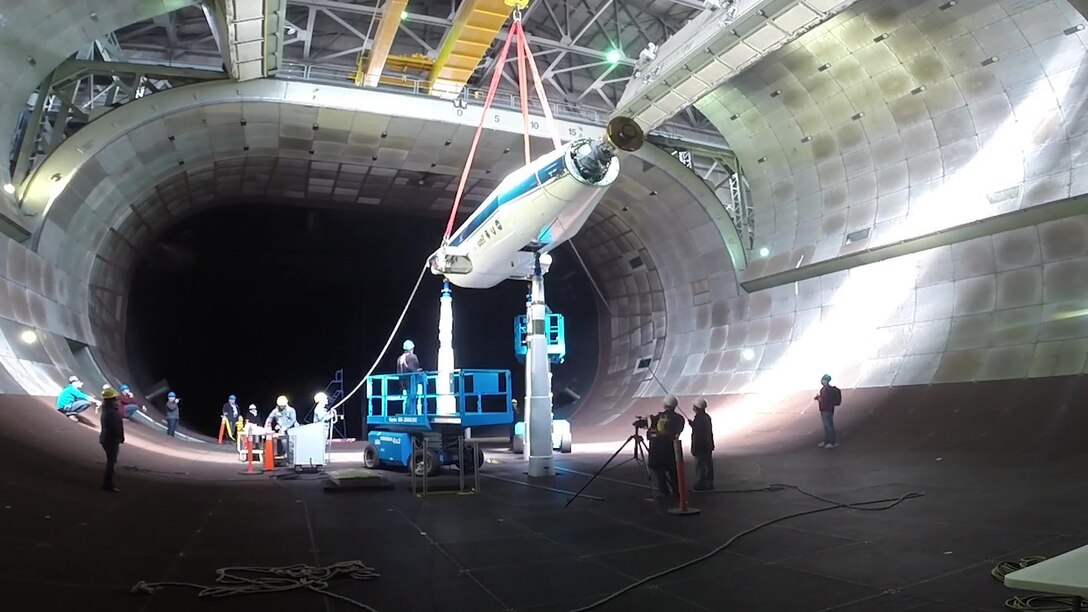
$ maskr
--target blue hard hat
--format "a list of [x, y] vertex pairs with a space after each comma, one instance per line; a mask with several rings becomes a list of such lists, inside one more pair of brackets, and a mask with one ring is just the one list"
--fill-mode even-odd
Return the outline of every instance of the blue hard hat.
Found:
[[176, 396], [175, 392], [172, 391], [167, 394], [167, 397], [171, 398], [175, 398]]
[[821, 380], [824, 381], [828, 381], [832, 380], [832, 378], [829, 374], [825, 374], [822, 378]]
[[126, 391], [127, 391], [131, 388], [126, 384], [122, 384], [121, 386], [120, 384], [119, 390], [123, 392]]
[[403, 350], [413, 350], [415, 346], [413, 341], [411, 340], [407, 340], [402, 344]]
[[229, 401], [236, 401], [236, 396], [232, 394], [232, 395], [229, 396]]

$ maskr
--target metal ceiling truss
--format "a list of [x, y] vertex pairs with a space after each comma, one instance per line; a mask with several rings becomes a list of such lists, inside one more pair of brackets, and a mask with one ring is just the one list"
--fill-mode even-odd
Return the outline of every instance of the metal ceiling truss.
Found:
[[[171, 88], [191, 83], [228, 78], [225, 73], [213, 70], [134, 63], [110, 49], [108, 42], [98, 41], [58, 67], [47, 77], [35, 95], [32, 104], [21, 116], [14, 138], [16, 144], [10, 162], [13, 184], [19, 185], [45, 157], [51, 153], [69, 136], [97, 117], [127, 102]], [[107, 56], [117, 60], [106, 60]]]
[[[699, 0], [531, 0], [522, 17], [528, 40], [552, 103], [572, 111], [604, 117], [614, 111], [650, 42], [658, 46], [704, 10]], [[286, 0], [282, 37], [283, 50], [278, 77], [361, 83], [375, 51], [371, 49], [380, 32], [386, 4], [401, 6], [392, 0]], [[409, 0], [403, 10], [386, 18], [399, 20], [383, 66], [377, 84], [406, 87], [417, 93], [428, 93], [428, 77], [420, 60], [435, 62], [464, 0]], [[224, 62], [208, 23], [199, 8], [189, 7], [165, 16], [128, 26], [117, 33], [118, 44], [129, 55], [145, 61], [166, 61], [220, 68]], [[489, 82], [498, 52], [510, 29], [503, 27], [468, 81], [465, 93], [470, 97]], [[665, 130], [700, 133], [704, 139], [720, 139], [712, 125], [696, 111], [686, 111], [663, 125]], [[511, 57], [503, 68], [500, 94], [517, 95], [516, 57]]]

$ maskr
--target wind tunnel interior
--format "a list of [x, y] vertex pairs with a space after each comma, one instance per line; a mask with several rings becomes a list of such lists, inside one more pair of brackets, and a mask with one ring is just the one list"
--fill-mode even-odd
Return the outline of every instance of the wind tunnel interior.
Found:
[[[130, 373], [131, 362], [153, 363], [130, 321], [132, 300], [137, 265], [159, 237], [238, 202], [375, 206], [384, 199], [426, 213], [448, 210], [448, 183], [465, 157], [470, 127], [377, 114], [359, 91], [274, 80], [178, 88], [127, 104], [76, 133], [44, 162], [24, 206], [42, 216], [32, 242], [4, 240], [0, 307], [3, 458], [9, 469], [3, 536], [13, 552], [0, 561], [0, 582], [18, 595], [67, 602], [109, 601], [117, 609], [193, 609], [195, 599], [168, 590], [147, 603], [129, 591], [138, 579], [210, 582], [214, 569], [242, 562], [275, 565], [365, 557], [384, 572], [379, 588], [354, 587], [351, 594], [381, 609], [568, 610], [737, 541], [737, 546], [602, 609], [703, 610], [1001, 610], [1007, 592], [987, 571], [1001, 558], [1059, 554], [1084, 543], [1083, 443], [1088, 359], [1088, 217], [1083, 211], [1086, 178], [1084, 21], [1068, 2], [920, 2], [864, 0], [778, 51], [699, 103], [749, 170], [758, 211], [756, 230], [771, 255], [741, 268], [727, 247], [731, 225], [718, 194], [666, 152], [651, 146], [624, 161], [624, 172], [575, 242], [600, 293], [595, 381], [570, 416], [585, 450], [611, 452], [630, 431], [633, 416], [657, 410], [664, 392], [709, 397], [718, 435], [719, 486], [752, 488], [754, 495], [704, 495], [702, 522], [675, 523], [642, 503], [646, 493], [638, 466], [621, 467], [590, 489], [611, 503], [582, 499], [571, 509], [554, 493], [489, 479], [480, 498], [336, 498], [303, 481], [260, 487], [239, 484], [237, 457], [206, 444], [165, 441], [155, 430], [132, 427], [124, 451], [124, 497], [94, 496], [101, 458], [95, 435], [55, 414], [51, 396], [71, 371], [95, 382], [171, 376], [168, 364]], [[827, 511], [822, 501], [769, 488], [775, 482], [798, 483], [851, 502], [926, 492], [891, 512], [833, 511], [735, 537], [788, 513]], [[477, 203], [519, 160], [517, 135], [488, 132], [468, 200]], [[810, 396], [825, 371], [844, 389], [839, 450], [816, 449], [819, 425]], [[981, 235], [870, 263], [862, 256], [893, 241], [912, 241], [958, 220], [986, 230]], [[750, 292], [742, 285], [794, 267], [801, 254], [844, 268]], [[0, 66], [15, 77], [17, 105], [44, 76], [18, 57]], [[604, 454], [578, 451], [562, 460], [567, 484], [599, 467]], [[314, 606], [309, 593], [280, 594], [279, 605]], [[487, 467], [510, 480], [523, 477], [519, 463]], [[218, 338], [196, 333], [182, 340], [215, 351]], [[40, 345], [17, 341], [27, 326], [39, 330]], [[422, 198], [431, 169], [446, 181]], [[28, 25], [27, 36], [68, 41]], [[871, 226], [870, 242], [846, 240]], [[1005, 228], [1005, 214], [1032, 221]], [[103, 27], [120, 12], [102, 12]]]
[[[438, 243], [446, 222], [441, 216], [404, 213], [391, 206], [360, 210], [308, 201], [303, 205], [278, 205], [274, 203], [215, 204], [148, 238], [136, 258], [126, 307], [125, 336], [128, 366], [139, 388], [153, 388], [165, 379], [190, 407], [181, 420], [192, 428], [214, 435], [219, 423], [218, 410], [230, 393], [238, 396], [240, 405], [256, 404], [265, 415], [278, 395], [288, 395], [306, 422], [312, 407], [309, 399], [343, 368], [345, 393], [359, 381], [386, 344], [426, 260]], [[514, 357], [514, 317], [524, 313], [527, 283], [507, 282], [487, 291], [454, 288], [454, 347], [458, 368], [511, 369], [515, 398], [524, 396], [524, 368]], [[569, 414], [593, 382], [598, 362], [597, 299], [585, 272], [569, 247], [554, 253], [554, 265], [546, 280], [549, 307], [565, 316], [569, 358], [553, 368], [557, 419]], [[393, 373], [403, 339], [413, 339], [423, 369], [436, 370], [440, 278], [428, 272], [376, 372]], [[346, 437], [364, 437], [365, 388], [345, 405]]]

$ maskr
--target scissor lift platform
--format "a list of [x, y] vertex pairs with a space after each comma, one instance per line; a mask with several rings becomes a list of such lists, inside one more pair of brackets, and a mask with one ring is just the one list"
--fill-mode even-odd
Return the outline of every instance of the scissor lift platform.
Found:
[[482, 454], [470, 450], [465, 443], [467, 429], [480, 427], [513, 424], [514, 418], [511, 372], [507, 370], [462, 369], [451, 372], [451, 390], [454, 411], [439, 414], [438, 371], [426, 371], [404, 374], [374, 375], [367, 380], [367, 443], [364, 447], [364, 466], [373, 469], [383, 466], [413, 466], [417, 473], [435, 474], [443, 465], [457, 465], [459, 456], [476, 459], [462, 467], [467, 471], [479, 468], [483, 461]]

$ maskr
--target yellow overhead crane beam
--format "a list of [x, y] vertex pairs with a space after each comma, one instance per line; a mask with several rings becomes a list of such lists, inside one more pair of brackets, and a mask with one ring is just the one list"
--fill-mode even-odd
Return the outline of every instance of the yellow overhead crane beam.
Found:
[[368, 64], [362, 85], [366, 87], [373, 87], [379, 84], [393, 42], [401, 21], [401, 17], [408, 3], [408, 0], [386, 0], [382, 6], [381, 12], [377, 17], [380, 21], [377, 33], [371, 46]]
[[[387, 85], [412, 88], [416, 88], [426, 81], [433, 65], [434, 60], [422, 54], [415, 54], [410, 56], [398, 55], [389, 55], [386, 60], [385, 67], [378, 81], [382, 85]], [[356, 71], [354, 75], [354, 81], [357, 86], [362, 84], [369, 62], [369, 56], [365, 54], [360, 54]]]
[[469, 79], [501, 29], [507, 22], [515, 7], [524, 9], [529, 0], [463, 0], [453, 20], [453, 24], [442, 44], [430, 74], [429, 82], [431, 93], [444, 98], [455, 98]]

